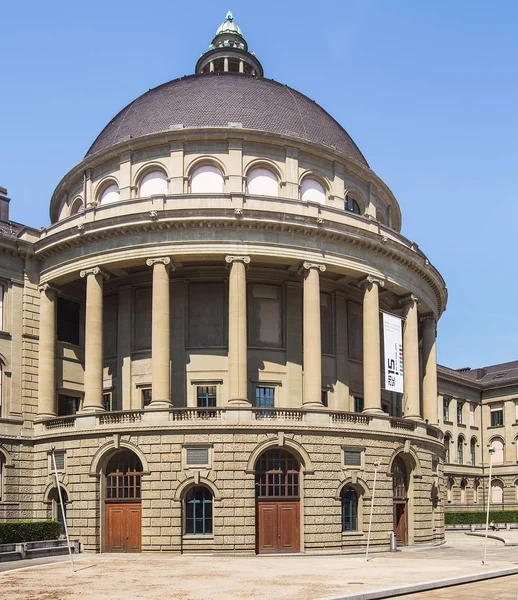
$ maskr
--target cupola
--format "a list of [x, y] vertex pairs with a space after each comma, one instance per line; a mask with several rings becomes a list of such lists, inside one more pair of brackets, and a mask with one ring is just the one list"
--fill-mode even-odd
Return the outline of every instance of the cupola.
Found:
[[229, 11], [226, 16], [224, 21], [217, 30], [208, 51], [201, 55], [196, 65], [196, 74], [200, 74], [216, 72], [228, 72], [241, 73], [257, 77], [263, 77], [263, 69], [261, 64], [256, 57], [254, 53], [249, 51], [247, 42], [244, 38], [240, 28], [234, 20], [233, 14]]

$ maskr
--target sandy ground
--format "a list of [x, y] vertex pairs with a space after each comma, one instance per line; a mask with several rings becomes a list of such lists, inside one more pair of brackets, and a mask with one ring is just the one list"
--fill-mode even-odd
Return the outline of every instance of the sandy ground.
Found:
[[400, 585], [518, 566], [518, 552], [516, 548], [505, 548], [497, 541], [488, 541], [488, 566], [481, 565], [483, 539], [454, 534], [444, 548], [421, 551], [406, 551], [395, 554], [377, 554], [367, 563], [364, 557], [338, 556], [229, 557], [164, 555], [160, 554], [130, 555], [84, 555], [77, 560], [75, 574], [67, 562], [2, 573], [0, 577], [0, 600], [98, 600], [106, 598], [114, 600], [227, 600], [231, 599], [270, 600], [309, 600]]

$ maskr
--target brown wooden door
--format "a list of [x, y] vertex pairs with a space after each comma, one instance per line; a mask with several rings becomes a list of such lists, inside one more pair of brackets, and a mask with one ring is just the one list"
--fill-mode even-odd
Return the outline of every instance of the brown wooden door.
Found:
[[141, 503], [106, 503], [106, 538], [105, 548], [106, 552], [141, 552]]
[[259, 501], [257, 507], [258, 514], [257, 523], [258, 553], [292, 552], [298, 552], [300, 548], [300, 522], [299, 501]]
[[394, 530], [396, 534], [396, 538], [398, 545], [407, 545], [407, 501], [400, 501], [398, 502], [394, 502]]

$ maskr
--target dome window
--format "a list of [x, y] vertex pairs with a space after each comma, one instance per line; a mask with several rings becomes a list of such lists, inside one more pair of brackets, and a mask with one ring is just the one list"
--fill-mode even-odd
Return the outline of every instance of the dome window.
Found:
[[279, 190], [279, 186], [277, 178], [273, 172], [265, 168], [255, 168], [247, 173], [247, 193], [251, 195], [278, 196]]
[[82, 197], [77, 197], [73, 202], [71, 206], [70, 214], [71, 216], [84, 212], [84, 206], [83, 202]]
[[361, 212], [359, 204], [350, 193], [347, 193], [345, 199], [345, 210], [349, 212], [360, 215], [362, 213]]
[[105, 187], [100, 196], [99, 200], [101, 205], [113, 203], [119, 201], [119, 189], [117, 184], [111, 184]]
[[301, 186], [301, 200], [305, 202], [312, 202], [321, 204], [325, 204], [326, 196], [324, 188], [317, 180], [308, 177], [308, 178], [303, 179]]
[[167, 193], [167, 177], [164, 172], [158, 170], [147, 173], [140, 182], [140, 197], [147, 197], [155, 195], [163, 195]]
[[224, 182], [223, 181], [223, 176], [220, 170], [216, 167], [209, 165], [204, 165], [195, 169], [191, 175], [190, 188], [191, 193], [223, 193]]

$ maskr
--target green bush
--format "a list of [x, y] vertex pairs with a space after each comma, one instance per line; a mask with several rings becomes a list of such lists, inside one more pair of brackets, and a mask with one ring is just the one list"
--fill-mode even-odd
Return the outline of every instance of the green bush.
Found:
[[[486, 521], [486, 512], [479, 511], [477, 512], [445, 512], [445, 525], [457, 525], [466, 524], [485, 525]], [[501, 510], [499, 511], [490, 511], [489, 520], [497, 524], [518, 523], [518, 510]]]
[[57, 539], [61, 536], [61, 525], [58, 521], [52, 520], [43, 520], [41, 521], [22, 521], [0, 522], [0, 544], [7, 544]]

